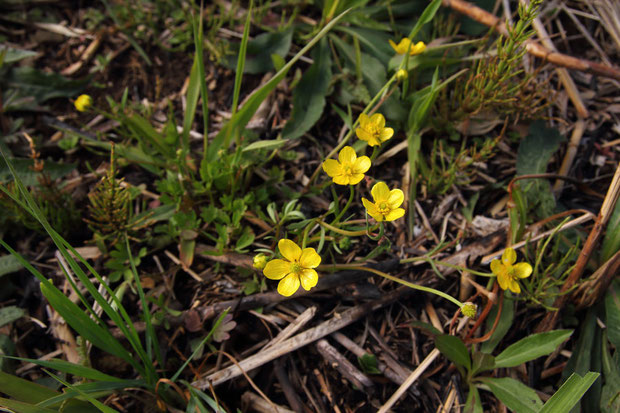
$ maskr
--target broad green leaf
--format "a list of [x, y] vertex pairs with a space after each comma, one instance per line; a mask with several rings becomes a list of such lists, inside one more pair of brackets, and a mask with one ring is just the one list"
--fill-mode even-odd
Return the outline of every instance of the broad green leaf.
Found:
[[435, 344], [438, 350], [447, 358], [454, 363], [465, 368], [467, 370], [471, 370], [471, 361], [469, 353], [463, 341], [459, 337], [443, 334], [445, 335], [440, 335], [435, 338]]
[[604, 238], [601, 247], [600, 262], [603, 263], [610, 259], [620, 248], [620, 202], [617, 202], [611, 217], [608, 222]]
[[606, 317], [607, 333], [609, 340], [614, 346], [616, 349], [620, 349], [620, 280], [615, 279], [608, 290], [605, 299], [605, 313]]
[[[255, 74], [264, 73], [274, 69], [273, 63], [271, 55], [276, 54], [283, 58], [285, 57], [290, 49], [292, 40], [293, 31], [290, 27], [283, 31], [271, 33], [264, 33], [257, 36], [252, 40], [248, 41], [243, 73], [250, 74]], [[227, 68], [234, 69], [238, 63], [239, 45], [238, 46], [235, 55], [227, 57], [223, 62]]]
[[568, 412], [578, 403], [581, 398], [599, 376], [599, 373], [588, 372], [583, 378], [579, 374], [573, 373], [560, 388], [544, 405], [539, 411], [539, 413], [549, 413]]
[[474, 351], [472, 355], [472, 371], [471, 376], [474, 376], [481, 372], [495, 369], [495, 359], [492, 355], [488, 354], [478, 351]]
[[313, 53], [314, 62], [311, 67], [307, 70], [293, 92], [293, 109], [290, 120], [286, 124], [282, 132], [283, 139], [294, 139], [300, 137], [312, 127], [318, 121], [322, 114], [325, 104], [325, 98], [332, 75], [331, 66], [330, 50], [326, 38], [319, 42], [319, 46]]
[[502, 378], [480, 378], [479, 380], [488, 386], [491, 392], [510, 410], [521, 413], [536, 413], [541, 409], [543, 404], [535, 390], [516, 380], [508, 377]]
[[13, 256], [9, 254], [10, 255], [5, 255], [0, 257], [0, 278], [4, 275], [12, 273], [19, 270], [23, 267], [17, 259]]
[[60, 393], [46, 387], [10, 374], [6, 373], [0, 371], [0, 386], [1, 392], [18, 401], [35, 404], [60, 394]]
[[0, 327], [11, 323], [26, 315], [26, 312], [21, 308], [14, 306], [8, 306], [0, 309]]
[[278, 148], [282, 146], [288, 142], [288, 140], [277, 139], [275, 140], [263, 140], [254, 142], [244, 147], [242, 151], [245, 152], [249, 151], [265, 149], [270, 150]]
[[20, 413], [58, 413], [58, 410], [53, 409], [43, 408], [39, 406], [15, 400], [8, 399], [0, 397], [0, 406], [10, 409], [11, 412]]
[[[544, 121], [537, 121], [530, 124], [529, 134], [521, 143], [518, 150], [517, 161], [517, 175], [541, 174], [547, 172], [547, 166], [552, 156], [557, 150], [560, 144], [564, 139], [555, 128], [546, 128]], [[519, 182], [526, 196], [528, 205], [530, 209], [534, 210], [539, 217], [546, 217], [553, 213], [555, 206], [555, 200], [551, 192], [551, 188], [549, 182], [543, 179], [527, 179]]]
[[0, 53], [6, 51], [3, 62], [5, 64], [13, 63], [26, 58], [36, 56], [39, 54], [33, 51], [27, 50], [8, 47], [5, 45], [0, 45]]
[[[480, 351], [486, 353], [491, 353], [510, 329], [514, 318], [514, 301], [506, 299], [504, 299], [502, 311], [499, 321], [489, 340], [486, 341], [481, 344]], [[486, 331], [490, 331], [496, 319], [498, 309], [498, 305], [494, 305], [486, 320]]]
[[384, 31], [365, 28], [361, 27], [347, 26], [342, 25], [337, 27], [337, 30], [349, 34], [358, 38], [363, 48], [367, 51], [374, 57], [380, 61], [385, 62], [392, 58], [395, 52], [389, 44], [388, 40], [393, 38], [392, 36]]
[[84, 88], [88, 82], [88, 79], [78, 80], [72, 80], [55, 73], [45, 73], [31, 67], [18, 67], [11, 69], [4, 79], [0, 80], [0, 85], [4, 85], [5, 90], [12, 88], [18, 89], [21, 96], [33, 96], [38, 103], [41, 104], [50, 99], [59, 97], [66, 98], [72, 97], [78, 95]]
[[526, 362], [551, 353], [563, 342], [569, 338], [573, 330], [556, 330], [554, 331], [534, 334], [523, 339], [511, 345], [498, 355], [495, 360], [496, 367], [514, 367]]
[[[33, 160], [29, 159], [18, 159], [14, 158], [10, 160], [14, 167], [19, 177], [26, 186], [38, 186], [41, 173], [33, 170]], [[44, 167], [43, 171], [51, 180], [55, 180], [66, 175], [74, 169], [75, 169], [75, 165], [71, 164], [64, 164], [46, 160], [44, 163]], [[0, 158], [0, 183], [5, 184], [13, 179], [11, 172], [4, 160]]]

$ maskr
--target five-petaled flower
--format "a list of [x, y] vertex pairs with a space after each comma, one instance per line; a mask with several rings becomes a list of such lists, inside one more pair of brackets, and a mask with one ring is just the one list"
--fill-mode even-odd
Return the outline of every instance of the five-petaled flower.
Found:
[[81, 112], [83, 112], [90, 108], [91, 105], [92, 107], [92, 101], [93, 103], [91, 96], [84, 94], [82, 94], [75, 100], [74, 105], [77, 110]]
[[376, 146], [389, 139], [393, 136], [394, 132], [393, 128], [385, 128], [385, 119], [382, 114], [376, 113], [369, 117], [366, 114], [362, 113], [359, 118], [359, 126], [355, 131], [358, 138], [367, 142], [371, 146]]
[[403, 208], [399, 208], [404, 200], [404, 195], [401, 189], [394, 189], [390, 191], [387, 185], [383, 182], [377, 182], [370, 191], [374, 200], [374, 204], [365, 198], [362, 198], [362, 202], [368, 213], [370, 215], [378, 222], [395, 220], [401, 217], [405, 214], [405, 210]]
[[515, 293], [520, 293], [521, 290], [517, 280], [529, 277], [532, 272], [532, 268], [530, 264], [526, 262], [522, 262], [515, 264], [517, 257], [515, 250], [509, 247], [502, 253], [501, 262], [498, 258], [493, 260], [490, 265], [492, 273], [496, 275], [498, 283], [503, 290], [509, 289]]
[[355, 150], [349, 146], [345, 146], [339, 153], [339, 161], [332, 159], [328, 159], [324, 161], [322, 166], [324, 171], [332, 178], [334, 183], [340, 185], [354, 185], [360, 182], [364, 177], [364, 173], [370, 168], [371, 164], [370, 158], [366, 156], [357, 157]]
[[390, 44], [397, 54], [404, 54], [408, 52], [412, 56], [420, 54], [424, 52], [426, 48], [425, 42], [420, 41], [413, 46], [410, 39], [406, 38], [402, 38], [398, 44], [395, 44], [390, 38], [389, 41]]
[[268, 262], [263, 270], [264, 275], [269, 279], [280, 280], [277, 289], [278, 293], [284, 296], [290, 296], [297, 291], [300, 285], [306, 290], [309, 290], [317, 284], [318, 280], [318, 274], [314, 269], [320, 264], [321, 258], [314, 248], [306, 248], [302, 250], [299, 246], [292, 241], [287, 239], [281, 239], [277, 245], [284, 259], [274, 259]]

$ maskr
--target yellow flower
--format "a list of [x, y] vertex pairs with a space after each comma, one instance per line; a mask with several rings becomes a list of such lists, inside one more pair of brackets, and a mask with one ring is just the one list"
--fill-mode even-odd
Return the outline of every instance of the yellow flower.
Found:
[[92, 99], [89, 95], [83, 94], [82, 94], [75, 100], [74, 105], [77, 110], [81, 112], [83, 112], [90, 108], [91, 105], [92, 107]]
[[370, 117], [363, 113], [359, 116], [359, 122], [360, 126], [355, 131], [358, 138], [367, 142], [371, 146], [376, 146], [389, 139], [393, 136], [394, 132], [393, 128], [385, 128], [385, 119], [383, 115], [378, 113], [374, 114]]
[[370, 157], [364, 156], [358, 158], [354, 149], [349, 146], [345, 146], [340, 152], [338, 157], [339, 161], [332, 159], [328, 159], [324, 161], [322, 166], [324, 171], [332, 178], [334, 183], [340, 185], [354, 185], [360, 182], [364, 177], [364, 173], [370, 168], [371, 164]]
[[418, 55], [424, 52], [426, 48], [425, 42], [420, 41], [413, 46], [412, 43], [408, 38], [402, 38], [398, 44], [395, 44], [390, 38], [389, 41], [390, 44], [397, 54], [405, 54], [409, 51], [410, 56]]
[[278, 293], [284, 296], [290, 296], [296, 292], [300, 285], [306, 290], [309, 290], [317, 284], [318, 280], [318, 274], [314, 269], [320, 264], [321, 258], [314, 248], [308, 248], [302, 249], [292, 241], [287, 239], [281, 239], [278, 244], [279, 251], [285, 259], [274, 259], [268, 262], [263, 271], [264, 274], [267, 278], [280, 281], [277, 288]]
[[403, 208], [399, 208], [404, 200], [404, 195], [401, 189], [394, 189], [390, 191], [387, 185], [383, 182], [378, 182], [372, 188], [371, 193], [375, 202], [373, 203], [365, 198], [362, 198], [362, 202], [368, 213], [370, 215], [378, 222], [384, 221], [392, 221], [401, 217], [405, 214], [405, 210]]
[[522, 292], [517, 281], [519, 279], [526, 278], [530, 276], [532, 272], [532, 268], [529, 263], [523, 262], [515, 264], [517, 256], [515, 250], [509, 247], [502, 253], [501, 262], [498, 258], [493, 260], [490, 265], [492, 273], [496, 275], [498, 283], [503, 290], [509, 289], [516, 294]]

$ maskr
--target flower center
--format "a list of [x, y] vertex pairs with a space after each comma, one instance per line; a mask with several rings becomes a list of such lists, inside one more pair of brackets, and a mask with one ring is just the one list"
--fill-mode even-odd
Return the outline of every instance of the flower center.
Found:
[[381, 214], [386, 215], [390, 212], [390, 210], [388, 204], [385, 202], [380, 202], [378, 205], [379, 211]]
[[376, 124], [374, 123], [370, 123], [372, 124], [367, 125], [367, 131], [374, 136], [380, 136], [381, 132], [381, 128]]
[[292, 262], [290, 268], [290, 272], [297, 274], [298, 274], [301, 272], [302, 268], [300, 264], [296, 262]]
[[349, 165], [347, 165], [343, 167], [344, 171], [344, 175], [348, 176], [352, 175], [352, 167]]

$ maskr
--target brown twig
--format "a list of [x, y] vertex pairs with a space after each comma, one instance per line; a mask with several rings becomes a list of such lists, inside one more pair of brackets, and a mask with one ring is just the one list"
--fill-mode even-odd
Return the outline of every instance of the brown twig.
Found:
[[561, 311], [570, 295], [565, 293], [573, 288], [581, 276], [585, 268], [612, 213], [614, 209], [620, 193], [620, 164], [618, 166], [593, 227], [581, 251], [574, 268], [569, 275], [563, 285], [559, 295], [552, 306], [559, 310], [552, 312], [547, 312], [545, 316], [537, 326], [535, 332], [541, 332], [550, 331], [555, 327]]
[[[526, 49], [528, 53], [558, 66], [581, 71], [620, 80], [620, 69], [610, 66], [577, 58], [560, 53], [554, 52], [534, 41], [531, 40], [526, 43]], [[498, 18], [492, 14], [464, 0], [442, 0], [443, 5], [467, 16], [480, 23], [493, 28], [503, 35], [508, 35], [506, 25]]]

